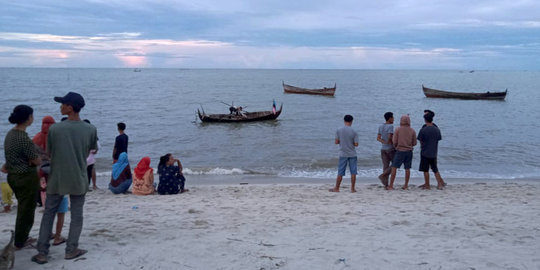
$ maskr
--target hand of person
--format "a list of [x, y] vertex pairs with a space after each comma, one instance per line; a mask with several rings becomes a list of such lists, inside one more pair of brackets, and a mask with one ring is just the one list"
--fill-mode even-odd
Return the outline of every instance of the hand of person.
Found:
[[7, 174], [8, 172], [6, 168], [6, 166], [4, 163], [1, 169], [1, 173], [2, 172]]

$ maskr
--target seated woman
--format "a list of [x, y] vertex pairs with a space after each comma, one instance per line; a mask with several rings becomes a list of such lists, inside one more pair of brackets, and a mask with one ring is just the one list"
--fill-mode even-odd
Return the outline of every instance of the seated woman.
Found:
[[149, 195], [154, 193], [155, 188], [154, 183], [154, 179], [153, 170], [150, 166], [151, 161], [149, 157], [143, 157], [137, 165], [134, 170], [133, 177], [133, 182], [132, 193], [138, 195]]
[[132, 178], [131, 171], [128, 160], [127, 154], [126, 152], [122, 152], [119, 157], [117, 162], [113, 164], [111, 181], [109, 185], [109, 189], [115, 194], [126, 193], [132, 183]]
[[[182, 166], [179, 160], [175, 158], [169, 153], [159, 158], [160, 160], [158, 167], [159, 180], [158, 191], [160, 195], [172, 194], [176, 194], [186, 192], [190, 190], [184, 189], [185, 179], [182, 172]], [[177, 165], [173, 165], [176, 161]]]

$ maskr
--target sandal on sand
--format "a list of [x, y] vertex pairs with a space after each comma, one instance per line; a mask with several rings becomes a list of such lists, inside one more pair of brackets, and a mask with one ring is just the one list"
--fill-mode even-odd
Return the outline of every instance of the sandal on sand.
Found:
[[15, 246], [15, 247], [16, 250], [20, 250], [24, 248], [29, 248], [33, 247], [33, 245], [36, 241], [37, 243], [37, 239], [29, 237], [28, 237], [26, 241], [24, 242], [22, 246]]
[[60, 237], [58, 242], [54, 241], [52, 245], [55, 246], [61, 245], [62, 244], [66, 242], [66, 239], [64, 237]]
[[88, 251], [83, 249], [79, 249], [77, 248], [72, 252], [68, 254], [66, 252], [65, 259], [68, 260], [74, 259], [83, 255], [87, 253]]
[[42, 254], [39, 254], [32, 256], [31, 261], [36, 262], [38, 264], [44, 264], [48, 262], [48, 258], [47, 255]]

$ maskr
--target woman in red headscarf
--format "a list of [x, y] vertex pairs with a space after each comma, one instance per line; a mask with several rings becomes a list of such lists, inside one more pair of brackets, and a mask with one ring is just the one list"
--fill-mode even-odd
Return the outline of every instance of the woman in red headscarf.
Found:
[[41, 131], [34, 136], [32, 140], [34, 144], [38, 146], [38, 151], [42, 160], [42, 164], [39, 171], [40, 183], [40, 190], [41, 200], [41, 204], [45, 204], [46, 190], [46, 179], [48, 175], [48, 171], [50, 167], [49, 163], [50, 157], [47, 151], [47, 137], [50, 126], [56, 122], [52, 116], [45, 116], [42, 121]]
[[134, 169], [133, 180], [132, 193], [136, 195], [148, 195], [153, 194], [155, 189], [154, 182], [153, 170], [150, 166], [151, 161], [149, 157], [143, 157]]
[[36, 134], [33, 139], [34, 144], [38, 145], [44, 153], [46, 153], [47, 147], [47, 137], [50, 126], [56, 122], [52, 116], [45, 116], [42, 121], [41, 131]]

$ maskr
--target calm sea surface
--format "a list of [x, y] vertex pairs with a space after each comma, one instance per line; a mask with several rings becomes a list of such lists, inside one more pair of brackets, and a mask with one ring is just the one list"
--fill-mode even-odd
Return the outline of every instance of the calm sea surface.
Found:
[[[423, 123], [423, 109], [435, 110], [435, 123], [440, 127], [443, 138], [439, 145], [439, 168], [445, 178], [540, 178], [540, 143], [538, 139], [540, 107], [540, 71], [475, 71], [379, 71], [357, 70], [217, 70], [143, 69], [140, 73], [129, 69], [46, 69], [0, 68], [0, 134], [3, 138], [11, 126], [7, 119], [14, 105], [27, 104], [34, 108], [35, 123], [27, 130], [31, 137], [39, 131], [42, 117], [49, 114], [60, 120], [59, 105], [52, 100], [54, 96], [63, 96], [69, 91], [79, 92], [85, 97], [87, 105], [83, 110], [81, 116], [90, 120], [98, 129], [98, 134], [102, 148], [98, 154], [97, 171], [102, 175], [110, 172], [114, 139], [117, 134], [116, 122], [126, 122], [129, 139], [129, 159], [133, 168], [143, 156], [151, 156], [152, 166], [157, 167], [159, 156], [169, 152], [179, 157], [190, 174], [262, 174], [320, 178], [335, 177], [338, 149], [334, 142], [335, 130], [343, 125], [343, 116], [350, 113], [355, 117], [353, 127], [359, 132], [359, 176], [376, 177], [380, 172], [380, 145], [376, 140], [378, 126], [384, 122], [383, 114], [387, 111], [394, 111], [398, 127], [400, 114], [410, 114], [413, 128], [418, 131]], [[207, 113], [228, 113], [228, 106], [221, 102], [247, 107], [247, 111], [270, 110], [274, 98], [278, 104], [283, 103], [283, 112], [277, 121], [236, 124], [202, 124], [196, 117], [195, 111], [202, 106]], [[470, 101], [425, 98], [421, 88], [422, 84], [434, 88], [458, 91], [502, 91], [508, 87], [507, 101]], [[336, 97], [283, 94], [282, 80], [289, 84], [310, 88], [337, 85]], [[419, 145], [414, 149], [413, 176], [418, 176], [419, 150]]]

